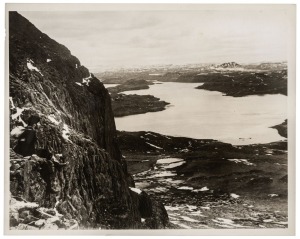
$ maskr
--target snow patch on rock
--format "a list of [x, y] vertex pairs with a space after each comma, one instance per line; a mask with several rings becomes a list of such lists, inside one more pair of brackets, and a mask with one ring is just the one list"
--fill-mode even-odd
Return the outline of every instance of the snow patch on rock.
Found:
[[269, 197], [278, 197], [280, 195], [276, 194], [268, 194]]
[[12, 99], [12, 97], [9, 97], [9, 100], [11, 104], [11, 109], [15, 109], [16, 108]]
[[129, 187], [130, 190], [139, 194], [143, 193], [141, 192], [143, 191], [137, 188]]
[[186, 163], [184, 162], [176, 162], [178, 163], [174, 163], [164, 166], [163, 167], [167, 169], [172, 168], [174, 168], [182, 165]]
[[92, 78], [91, 74], [87, 77], [82, 79], [82, 84], [87, 84], [85, 85], [89, 86], [90, 81]]
[[163, 171], [161, 172], [160, 172], [156, 174], [154, 174], [148, 177], [149, 178], [164, 177], [170, 177], [175, 176], [178, 174], [168, 171]]
[[16, 108], [17, 112], [16, 113], [12, 115], [12, 118], [13, 120], [20, 116], [22, 113], [26, 108], [20, 108], [18, 107]]
[[25, 129], [23, 126], [15, 126], [17, 127], [13, 128], [11, 132], [10, 131], [11, 136], [16, 136], [17, 137], [23, 133]]
[[226, 159], [229, 161], [237, 163], [241, 163], [249, 166], [253, 166], [256, 165], [250, 162], [246, 159]]
[[193, 187], [183, 186], [181, 187], [180, 187], [177, 189], [184, 190], [193, 190]]
[[59, 125], [60, 123], [61, 122], [57, 120], [51, 115], [49, 115], [48, 118], [50, 121], [56, 125]]
[[159, 149], [164, 149], [160, 147], [150, 143], [146, 142], [146, 144], [150, 145], [152, 147]]
[[200, 192], [207, 191], [210, 189], [206, 187], [206, 186], [204, 187], [200, 188], [202, 189], [196, 189], [192, 191], [194, 192]]
[[232, 193], [229, 195], [233, 198], [239, 198], [240, 196], [234, 193]]
[[189, 217], [185, 216], [181, 216], [182, 219], [189, 222], [199, 222], [199, 221]]
[[157, 160], [156, 164], [168, 164], [178, 162], [180, 162], [184, 160], [180, 158], [163, 158], [165, 159], [161, 159]]
[[33, 65], [35, 63], [30, 59], [28, 59], [27, 62], [27, 67], [30, 71], [34, 71], [38, 72], [42, 77], [43, 75], [39, 69]]
[[212, 221], [218, 224], [218, 226], [226, 228], [243, 228], [248, 226], [244, 226], [237, 224], [235, 224], [231, 219], [221, 218], [215, 218], [217, 219], [212, 219]]
[[27, 208], [29, 209], [34, 208], [38, 208], [39, 206], [38, 204], [33, 202], [17, 201], [16, 199], [12, 198], [10, 200], [10, 210], [15, 211], [17, 211], [23, 208]]

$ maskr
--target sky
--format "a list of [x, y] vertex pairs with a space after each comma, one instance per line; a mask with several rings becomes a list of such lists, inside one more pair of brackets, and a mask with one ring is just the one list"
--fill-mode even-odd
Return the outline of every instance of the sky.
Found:
[[95, 72], [106, 68], [121, 67], [132, 67], [162, 64], [173, 64], [177, 65], [203, 63], [219, 63], [234, 61], [241, 64], [270, 61], [287, 61], [287, 53], [289, 29], [286, 11], [276, 10], [270, 11], [255, 9], [241, 11], [231, 10], [160, 11], [104, 11], [82, 12], [75, 11], [19, 12], [43, 32], [58, 42], [65, 45], [86, 67]]

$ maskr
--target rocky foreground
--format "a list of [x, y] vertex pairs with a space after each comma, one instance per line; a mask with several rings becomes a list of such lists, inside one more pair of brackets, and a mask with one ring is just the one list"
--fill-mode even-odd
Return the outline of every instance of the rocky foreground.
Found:
[[40, 31], [26, 19], [16, 12], [9, 12], [9, 75], [10, 109], [10, 201], [9, 209], [10, 223], [10, 230], [50, 230], [60, 229], [64, 230], [79, 229], [117, 229], [166, 228], [168, 224], [168, 216], [163, 205], [144, 192], [134, 188], [134, 182], [127, 170], [127, 163], [122, 157], [116, 138], [116, 132], [109, 94], [101, 82], [83, 66], [77, 58], [71, 55], [70, 51]]
[[174, 228], [280, 228], [287, 228], [287, 142], [284, 141], [258, 145], [236, 146], [212, 140], [199, 140], [187, 138], [166, 136], [151, 132], [118, 132], [118, 138], [123, 154], [128, 163], [128, 169], [134, 176], [136, 187], [142, 189], [150, 195], [163, 201], [167, 210], [171, 222]]

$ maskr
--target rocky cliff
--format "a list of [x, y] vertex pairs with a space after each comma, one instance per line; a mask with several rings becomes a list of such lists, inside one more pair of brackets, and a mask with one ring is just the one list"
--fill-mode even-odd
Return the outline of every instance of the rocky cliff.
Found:
[[10, 188], [11, 195], [10, 206], [10, 229], [75, 229], [100, 228], [109, 229], [132, 228], [165, 228], [168, 222], [168, 216], [162, 204], [153, 200], [145, 193], [135, 188], [132, 177], [127, 171], [127, 165], [120, 152], [116, 138], [116, 132], [109, 94], [100, 81], [84, 67], [76, 57], [72, 56], [69, 50], [40, 31], [26, 19], [16, 12], [9, 12], [9, 74], [10, 108]]

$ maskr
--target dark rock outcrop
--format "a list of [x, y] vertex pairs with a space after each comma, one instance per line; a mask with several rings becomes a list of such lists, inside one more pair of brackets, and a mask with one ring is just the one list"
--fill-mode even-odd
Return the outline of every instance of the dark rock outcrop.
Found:
[[141, 217], [143, 213], [139, 207], [139, 195], [134, 195], [128, 186], [135, 186], [132, 178], [127, 171], [126, 161], [122, 158], [116, 138], [116, 132], [109, 94], [100, 81], [96, 78], [73, 56], [67, 48], [48, 37], [17, 12], [9, 12], [9, 55], [10, 107], [11, 111], [10, 120], [10, 149], [10, 180], [11, 202], [10, 210], [11, 226], [16, 229], [47, 229], [104, 228], [108, 229], [119, 228], [164, 228], [169, 220], [163, 206], [152, 200], [152, 207], [147, 219], [152, 221], [151, 225], [142, 222]]
[[286, 119], [283, 123], [272, 127], [270, 128], [274, 128], [277, 129], [278, 133], [283, 137], [287, 138], [288, 130], [288, 123]]
[[220, 65], [218, 65], [218, 67], [225, 68], [234, 68], [243, 67], [235, 62], [226, 62], [228, 63], [224, 63]]

